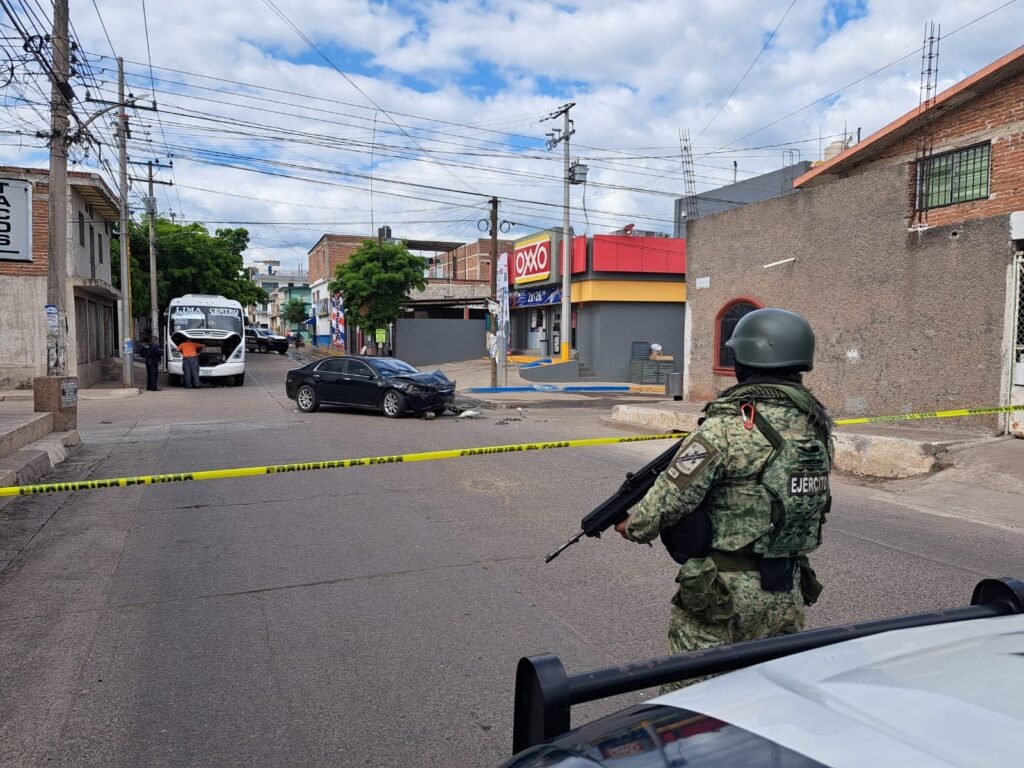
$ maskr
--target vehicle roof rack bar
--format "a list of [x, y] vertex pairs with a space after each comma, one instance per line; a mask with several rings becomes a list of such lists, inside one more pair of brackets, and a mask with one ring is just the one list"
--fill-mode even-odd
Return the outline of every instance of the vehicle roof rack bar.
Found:
[[522, 658], [518, 664], [516, 677], [513, 732], [513, 754], [570, 730], [572, 705], [701, 676], [731, 671], [791, 654], [888, 631], [999, 616], [1024, 613], [1024, 581], [1005, 577], [980, 581], [973, 591], [971, 606], [820, 629], [642, 661], [568, 676], [557, 656], [547, 654]]

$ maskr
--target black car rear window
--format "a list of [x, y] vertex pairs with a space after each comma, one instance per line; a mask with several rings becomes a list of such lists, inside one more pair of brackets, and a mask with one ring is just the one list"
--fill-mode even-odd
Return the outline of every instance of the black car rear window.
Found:
[[667, 706], [647, 704], [636, 706], [583, 726], [544, 745], [532, 748], [506, 764], [504, 768], [537, 768], [544, 766], [567, 768], [590, 765], [605, 768], [665, 768], [684, 765], [690, 768], [735, 768], [769, 766], [776, 768], [824, 768], [824, 764], [729, 723], [689, 711]]

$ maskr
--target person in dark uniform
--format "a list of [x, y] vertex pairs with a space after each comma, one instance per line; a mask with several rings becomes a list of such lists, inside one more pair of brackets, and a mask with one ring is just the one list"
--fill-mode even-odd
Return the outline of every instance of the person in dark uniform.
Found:
[[147, 391], [160, 391], [158, 384], [158, 379], [159, 363], [163, 356], [163, 351], [156, 336], [151, 336], [150, 342], [142, 347], [142, 356], [146, 366], [147, 378]]

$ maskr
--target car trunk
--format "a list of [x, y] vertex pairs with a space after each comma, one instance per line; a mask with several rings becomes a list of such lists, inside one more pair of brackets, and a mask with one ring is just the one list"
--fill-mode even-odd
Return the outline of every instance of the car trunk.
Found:
[[172, 341], [178, 346], [186, 340], [191, 340], [204, 345], [199, 355], [199, 363], [201, 367], [211, 367], [227, 362], [238, 346], [242, 341], [242, 337], [235, 333], [230, 332], [205, 329], [186, 331], [176, 331], [171, 336]]

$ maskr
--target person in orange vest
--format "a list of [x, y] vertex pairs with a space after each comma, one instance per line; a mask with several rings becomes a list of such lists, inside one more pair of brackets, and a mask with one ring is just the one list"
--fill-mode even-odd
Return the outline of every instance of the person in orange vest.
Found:
[[178, 346], [183, 358], [183, 372], [184, 386], [187, 388], [198, 388], [204, 386], [200, 383], [199, 372], [199, 352], [204, 348], [203, 344], [190, 340], [186, 340]]

